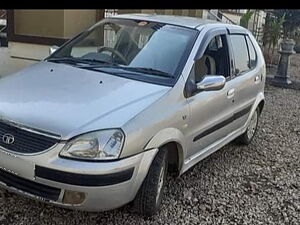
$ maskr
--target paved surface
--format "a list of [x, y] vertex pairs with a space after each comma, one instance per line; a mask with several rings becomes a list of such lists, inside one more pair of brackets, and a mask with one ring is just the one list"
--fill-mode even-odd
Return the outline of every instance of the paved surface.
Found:
[[300, 152], [299, 148], [300, 140], [300, 91], [296, 90], [278, 88], [266, 85], [266, 104], [259, 123], [259, 129], [252, 143], [248, 146], [239, 146], [231, 143], [198, 164], [178, 179], [168, 178], [166, 193], [161, 211], [152, 218], [144, 218], [132, 213], [129, 206], [108, 212], [100, 213], [87, 213], [63, 209], [41, 203], [13, 194], [3, 192], [0, 196], [0, 224], [124, 224], [256, 224], [284, 224], [295, 225], [300, 223]]

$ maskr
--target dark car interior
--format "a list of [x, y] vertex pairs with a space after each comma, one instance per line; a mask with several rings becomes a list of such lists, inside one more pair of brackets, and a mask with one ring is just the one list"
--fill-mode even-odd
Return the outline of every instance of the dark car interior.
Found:
[[230, 76], [230, 70], [229, 55], [227, 43], [225, 35], [220, 35], [215, 37], [214, 37], [209, 44], [206, 49], [203, 56], [198, 60], [196, 61], [195, 66], [196, 75], [195, 77], [195, 81], [198, 82], [202, 79], [204, 75], [222, 75], [226, 77]]

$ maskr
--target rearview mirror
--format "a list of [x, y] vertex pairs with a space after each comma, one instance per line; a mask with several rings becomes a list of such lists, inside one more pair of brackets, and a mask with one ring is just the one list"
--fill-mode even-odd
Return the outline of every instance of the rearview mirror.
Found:
[[53, 54], [59, 47], [54, 45], [55, 46], [51, 46], [49, 49], [49, 55]]
[[196, 84], [197, 88], [197, 90], [204, 91], [202, 90], [206, 91], [221, 90], [224, 86], [226, 82], [226, 78], [224, 76], [218, 75], [205, 75], [203, 79], [199, 82]]

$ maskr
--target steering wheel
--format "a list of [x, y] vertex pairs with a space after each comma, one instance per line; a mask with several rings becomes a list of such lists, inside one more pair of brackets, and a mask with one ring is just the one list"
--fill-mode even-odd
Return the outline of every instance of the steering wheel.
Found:
[[99, 53], [104, 51], [108, 51], [112, 53], [112, 56], [115, 55], [121, 60], [123, 64], [127, 65], [127, 61], [123, 55], [117, 50], [113, 48], [104, 46], [101, 46], [98, 50]]

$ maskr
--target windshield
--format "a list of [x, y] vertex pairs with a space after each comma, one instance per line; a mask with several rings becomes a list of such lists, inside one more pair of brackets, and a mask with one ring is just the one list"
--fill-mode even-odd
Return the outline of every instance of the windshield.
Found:
[[122, 76], [127, 76], [132, 79], [136, 79], [151, 82], [165, 84], [175, 84], [178, 76], [182, 69], [194, 42], [197, 32], [196, 30], [177, 26], [153, 22], [119, 19], [105, 19], [103, 20], [64, 45], [47, 59], [48, 61], [71, 64], [86, 69], [90, 69], [94, 70]]

